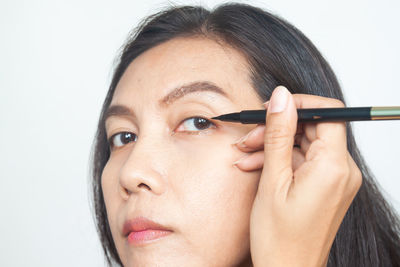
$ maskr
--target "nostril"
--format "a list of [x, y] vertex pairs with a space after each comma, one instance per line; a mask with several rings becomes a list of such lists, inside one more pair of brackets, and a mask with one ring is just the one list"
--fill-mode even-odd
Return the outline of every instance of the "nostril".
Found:
[[128, 195], [130, 195], [132, 192], [125, 188], [124, 189], [125, 193]]
[[139, 188], [144, 187], [148, 189], [149, 190], [151, 190], [151, 188], [147, 185], [143, 183], [142, 183], [138, 185]]

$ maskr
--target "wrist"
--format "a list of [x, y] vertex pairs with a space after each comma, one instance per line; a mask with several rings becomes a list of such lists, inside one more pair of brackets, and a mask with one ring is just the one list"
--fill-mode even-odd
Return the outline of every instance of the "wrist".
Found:
[[289, 266], [294, 267], [326, 267], [328, 262], [328, 258], [329, 254], [322, 259], [321, 255], [317, 255], [310, 253], [300, 255], [292, 252], [289, 256], [288, 253], [281, 254], [283, 253], [270, 253], [272, 254], [265, 255], [261, 257], [252, 257], [253, 263], [253, 267], [285, 267]]

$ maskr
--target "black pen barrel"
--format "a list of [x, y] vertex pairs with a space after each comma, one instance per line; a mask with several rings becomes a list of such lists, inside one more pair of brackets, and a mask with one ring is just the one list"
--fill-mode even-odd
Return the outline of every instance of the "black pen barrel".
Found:
[[260, 110], [246, 110], [240, 112], [240, 121], [244, 124], [252, 124], [265, 123], [266, 117], [266, 109], [264, 112], [260, 112]]
[[351, 108], [328, 108], [306, 109], [298, 109], [298, 119], [300, 122], [323, 121], [356, 121], [371, 120], [371, 107], [355, 107]]
[[[298, 115], [298, 122], [327, 121], [356, 121], [371, 120], [371, 107], [354, 107], [352, 108], [324, 108], [302, 109], [297, 109]], [[265, 123], [266, 111], [254, 110], [246, 110], [240, 112], [240, 121], [246, 124]]]

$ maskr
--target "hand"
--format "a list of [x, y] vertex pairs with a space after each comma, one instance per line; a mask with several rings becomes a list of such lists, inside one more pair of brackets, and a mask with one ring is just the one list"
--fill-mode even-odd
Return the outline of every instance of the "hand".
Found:
[[[250, 154], [235, 165], [244, 172], [262, 169], [257, 192], [252, 208], [250, 220], [250, 245], [252, 261], [255, 267], [266, 266], [326, 266], [330, 250], [336, 234], [345, 214], [362, 183], [362, 174], [347, 150], [345, 122], [330, 122], [310, 123], [297, 126], [297, 108], [344, 107], [340, 100], [310, 95], [298, 94], [291, 95], [286, 88], [279, 86], [274, 91], [267, 107], [267, 118], [265, 126], [259, 125], [243, 140], [237, 144], [238, 149]], [[292, 146], [296, 143], [300, 148]]]

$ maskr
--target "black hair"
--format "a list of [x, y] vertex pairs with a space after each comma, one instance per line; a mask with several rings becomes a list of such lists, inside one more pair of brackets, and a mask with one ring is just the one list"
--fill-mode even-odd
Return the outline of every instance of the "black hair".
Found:
[[[299, 93], [316, 95], [338, 99], [345, 103], [341, 89], [336, 77], [329, 65], [309, 39], [293, 26], [284, 20], [262, 9], [245, 4], [227, 3], [216, 7], [210, 11], [200, 6], [172, 6], [148, 17], [131, 33], [118, 58], [118, 62], [113, 74], [112, 80], [101, 111], [91, 157], [91, 183], [96, 224], [106, 259], [110, 265], [114, 262], [122, 266], [111, 233], [101, 186], [101, 175], [110, 153], [105, 130], [104, 114], [109, 106], [118, 82], [130, 63], [138, 56], [151, 48], [177, 37], [190, 37], [201, 36], [223, 42], [242, 53], [248, 62], [253, 88], [264, 102], [269, 99], [274, 88], [282, 84], [292, 93]], [[352, 132], [351, 125], [347, 124], [347, 148], [363, 175], [362, 184], [347, 212], [337, 233], [329, 255], [328, 266], [400, 266], [400, 226], [399, 217], [382, 195], [374, 178], [358, 149]]]

